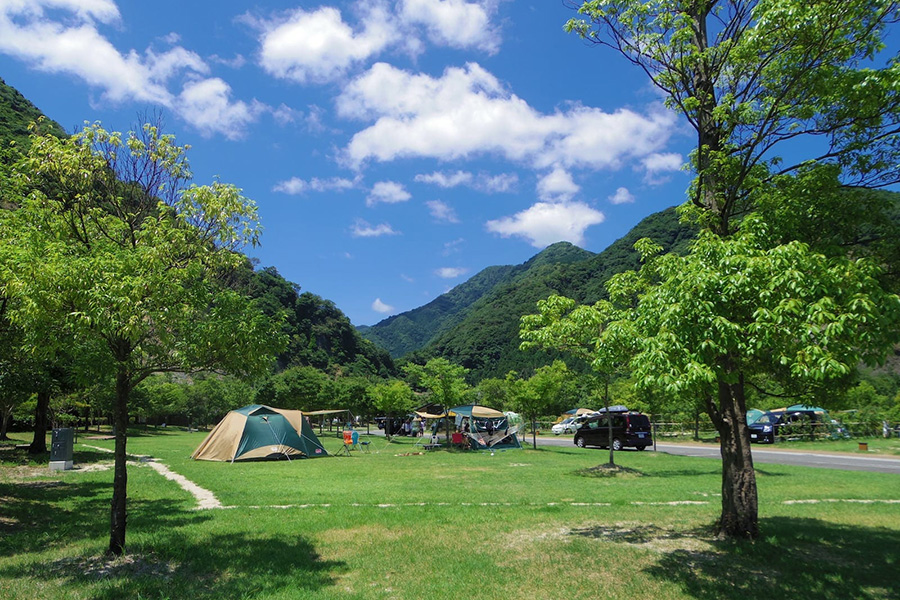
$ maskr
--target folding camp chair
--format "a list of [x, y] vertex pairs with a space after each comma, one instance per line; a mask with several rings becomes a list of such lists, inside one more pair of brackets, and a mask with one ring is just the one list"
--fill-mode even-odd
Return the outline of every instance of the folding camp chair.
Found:
[[353, 434], [359, 435], [354, 431], [343, 431], [343, 444], [341, 448], [335, 455], [336, 456], [345, 455], [350, 456], [350, 451], [353, 445]]

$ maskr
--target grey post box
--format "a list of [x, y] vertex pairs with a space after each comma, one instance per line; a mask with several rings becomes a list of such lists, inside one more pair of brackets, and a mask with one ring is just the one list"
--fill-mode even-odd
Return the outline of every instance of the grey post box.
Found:
[[68, 470], [73, 468], [74, 428], [52, 429], [50, 467], [51, 470]]

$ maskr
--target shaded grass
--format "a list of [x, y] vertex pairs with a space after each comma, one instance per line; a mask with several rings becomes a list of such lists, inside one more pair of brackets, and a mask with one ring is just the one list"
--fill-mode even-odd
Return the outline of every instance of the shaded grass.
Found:
[[[52, 474], [46, 469], [0, 457], [0, 598], [490, 598], [523, 595], [538, 598], [819, 598], [898, 598], [896, 578], [900, 556], [900, 505], [837, 502], [807, 505], [785, 504], [786, 500], [900, 499], [896, 475], [767, 465], [758, 471], [762, 538], [753, 544], [717, 542], [709, 530], [719, 511], [720, 468], [715, 461], [642, 452], [617, 454], [617, 462], [643, 476], [590, 478], [577, 475], [606, 458], [605, 453], [573, 448], [482, 453], [437, 451], [417, 455], [411, 440], [373, 440], [373, 453], [339, 458], [231, 464], [189, 461], [189, 455], [205, 435], [167, 432], [130, 438], [128, 452], [153, 455], [175, 471], [216, 494], [229, 509], [198, 511], [191, 495], [145, 466], [129, 467], [128, 557], [110, 564], [101, 556], [107, 540], [112, 471], [86, 470]], [[112, 456], [78, 444], [75, 459], [79, 466], [108, 464]], [[339, 441], [322, 436], [328, 451], [338, 450]], [[112, 448], [112, 442], [79, 440], [93, 446]]]

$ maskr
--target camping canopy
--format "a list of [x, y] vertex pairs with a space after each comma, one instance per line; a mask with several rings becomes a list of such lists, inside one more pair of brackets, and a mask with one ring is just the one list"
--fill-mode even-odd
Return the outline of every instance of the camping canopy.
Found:
[[759, 418], [763, 416], [767, 412], [757, 409], [747, 409], [746, 420], [748, 425], [755, 423]]
[[469, 426], [466, 432], [471, 449], [498, 449], [521, 448], [516, 432], [516, 427], [510, 427], [507, 415], [499, 411], [488, 407], [477, 405], [463, 405], [452, 408], [448, 411], [451, 416], [455, 416], [456, 429], [463, 429], [464, 420]]
[[327, 456], [327, 453], [301, 411], [275, 408], [254, 404], [229, 412], [211, 432], [192, 455], [192, 459], [201, 460], [228, 461], [257, 459], [300, 458]]
[[585, 408], [576, 408], [565, 412], [564, 414], [571, 416], [580, 416], [586, 414], [591, 414], [597, 411], [593, 409]]
[[810, 411], [818, 413], [825, 413], [828, 411], [826, 409], [819, 407], [800, 404], [796, 404], [788, 407], [784, 410], [787, 412], [804, 411]]

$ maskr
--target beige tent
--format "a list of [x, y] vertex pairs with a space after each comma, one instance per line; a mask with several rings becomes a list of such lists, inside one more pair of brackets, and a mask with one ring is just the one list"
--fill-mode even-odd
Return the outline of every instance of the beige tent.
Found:
[[262, 405], [251, 405], [230, 411], [210, 433], [192, 455], [193, 460], [225, 461], [291, 458], [309, 458], [328, 455], [301, 411], [275, 408]]

